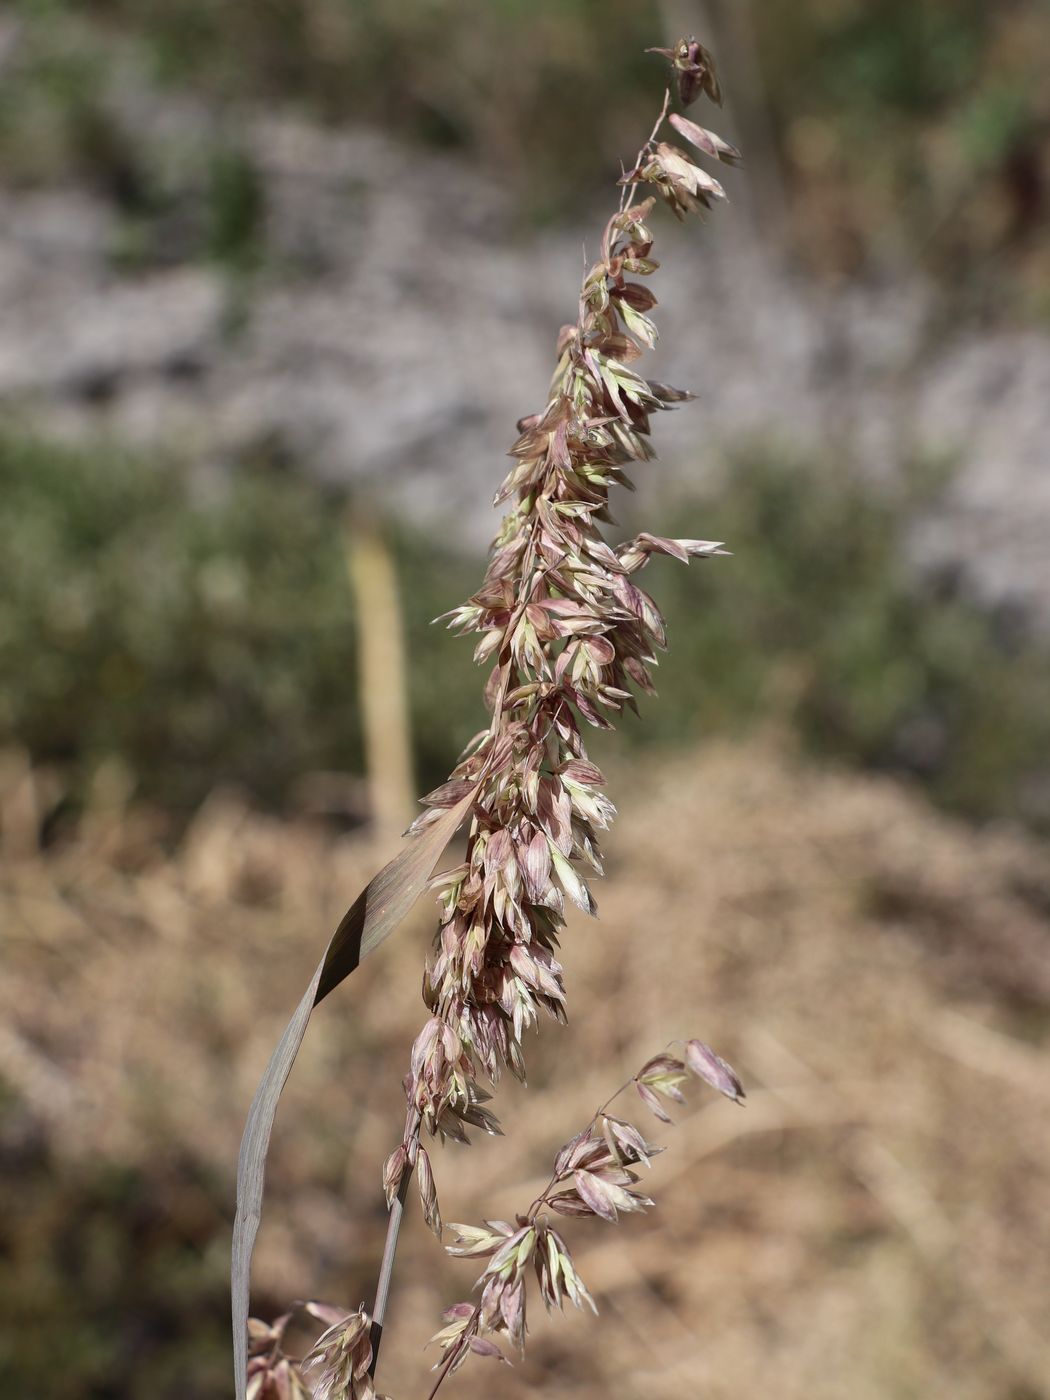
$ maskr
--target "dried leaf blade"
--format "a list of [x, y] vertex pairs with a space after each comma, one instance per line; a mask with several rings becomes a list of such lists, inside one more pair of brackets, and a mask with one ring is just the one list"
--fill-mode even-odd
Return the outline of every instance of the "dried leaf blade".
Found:
[[231, 1293], [236, 1397], [245, 1400], [247, 1385], [247, 1333], [251, 1261], [261, 1216], [266, 1159], [278, 1102], [306, 1032], [313, 1008], [354, 971], [358, 964], [397, 928], [425, 889], [438, 859], [473, 803], [473, 791], [433, 822], [370, 881], [341, 921], [273, 1053], [249, 1109], [238, 1158], [237, 1209], [233, 1232], [231, 1267]]

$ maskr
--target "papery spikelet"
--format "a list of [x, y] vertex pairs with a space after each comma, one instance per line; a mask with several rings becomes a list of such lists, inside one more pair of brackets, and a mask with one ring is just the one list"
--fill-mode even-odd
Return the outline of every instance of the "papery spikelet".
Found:
[[385, 1400], [376, 1393], [369, 1371], [372, 1362], [371, 1319], [363, 1307], [356, 1312], [346, 1313], [329, 1305], [312, 1302], [306, 1305], [307, 1311], [320, 1320], [330, 1322], [329, 1327], [318, 1339], [302, 1364], [303, 1373], [313, 1372], [312, 1387], [313, 1400]]

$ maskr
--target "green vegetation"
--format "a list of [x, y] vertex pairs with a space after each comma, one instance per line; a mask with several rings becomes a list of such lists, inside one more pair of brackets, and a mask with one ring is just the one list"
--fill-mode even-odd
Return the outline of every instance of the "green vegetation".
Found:
[[[20, 1208], [0, 1225], [0, 1247], [5, 1261], [0, 1303], [11, 1322], [0, 1340], [0, 1375], [9, 1394], [31, 1394], [41, 1400], [102, 1400], [119, 1395], [224, 1395], [228, 1386], [227, 1255], [215, 1226], [225, 1202], [225, 1185], [184, 1154], [169, 1155], [162, 1166], [125, 1167], [115, 1163], [58, 1161], [43, 1147], [32, 1143], [16, 1158], [9, 1148], [0, 1157], [0, 1174], [19, 1184]], [[1, 1103], [9, 1122], [16, 1122], [17, 1109]]]
[[[103, 758], [117, 754], [132, 771], [139, 793], [188, 812], [215, 781], [237, 782], [268, 804], [281, 805], [298, 777], [316, 769], [360, 770], [353, 621], [339, 509], [314, 488], [270, 470], [241, 471], [227, 488], [194, 484], [169, 464], [138, 460], [118, 448], [99, 447], [88, 452], [11, 437], [0, 440], [0, 675], [0, 741], [21, 743], [39, 760], [64, 764], [77, 792]], [[428, 547], [426, 555], [406, 553], [406, 595], [415, 600], [413, 653], [428, 690], [416, 698], [427, 713], [436, 696], [438, 714], [464, 716], [457, 740], [469, 737], [477, 681], [467, 657], [418, 611], [429, 596], [450, 607], [471, 584], [470, 570]], [[453, 737], [426, 724], [419, 758], [426, 773], [445, 770]]]
[[[862, 766], [904, 772], [921, 781], [938, 803], [969, 816], [1019, 815], [1038, 824], [1050, 823], [1050, 794], [1036, 790], [1049, 777], [1050, 715], [1044, 702], [1050, 680], [1050, 650], [1021, 640], [1010, 619], [993, 617], [970, 602], [957, 574], [917, 581], [902, 564], [903, 532], [937, 491], [935, 473], [906, 496], [881, 495], [865, 489], [849, 472], [834, 472], [758, 451], [737, 463], [714, 502], [702, 510], [703, 531], [727, 539], [735, 557], [656, 579], [654, 565], [646, 574], [668, 618], [671, 654], [658, 679], [665, 731], [684, 737], [786, 719], [809, 751]], [[677, 526], [695, 528], [698, 510], [694, 506], [677, 514]]]
[[[303, 774], [315, 770], [361, 771], [354, 633], [340, 510], [314, 486], [271, 469], [240, 469], [226, 488], [195, 484], [174, 468], [103, 448], [84, 451], [8, 436], [0, 442], [0, 742], [24, 745], [38, 761], [62, 764], [76, 794], [105, 757], [117, 755], [133, 774], [138, 792], [176, 811], [190, 812], [216, 781], [237, 781], [267, 805], [284, 806]], [[851, 762], [912, 773], [946, 806], [976, 817], [1015, 813], [1042, 824], [1050, 818], [1037, 784], [1050, 744], [1050, 718], [1042, 701], [1050, 681], [1050, 654], [1017, 641], [945, 583], [920, 588], [900, 566], [901, 530], [917, 503], [873, 497], [847, 479], [758, 452], [736, 464], [713, 502], [680, 506], [663, 524], [667, 533], [714, 534], [729, 541], [735, 555], [686, 571], [660, 559], [642, 578], [667, 613], [672, 655], [656, 676], [660, 693], [644, 725], [622, 725], [633, 743], [675, 743], [776, 721], [789, 723], [807, 748]], [[468, 646], [429, 624], [432, 616], [467, 597], [480, 579], [479, 566], [406, 531], [396, 541], [406, 607], [418, 768], [422, 784], [437, 782], [482, 719]]]
[[327, 527], [322, 503], [279, 480], [241, 481], [221, 500], [196, 500], [181, 478], [159, 466], [103, 449], [90, 455], [31, 442], [5, 442], [0, 451], [0, 488], [5, 498], [0, 591], [0, 723], [6, 736], [26, 745], [41, 760], [67, 762], [81, 778], [106, 754], [117, 753], [128, 763], [145, 795], [161, 794], [176, 807], [200, 800], [209, 768], [219, 777], [247, 781], [263, 798], [278, 799], [296, 772], [322, 762], [354, 766], [357, 752], [351, 636], [337, 535]]
[[852, 273], [881, 251], [907, 250], [950, 287], [956, 302], [1003, 313], [1005, 282], [1015, 310], [1050, 311], [1046, 295], [1046, 251], [1041, 229], [1047, 195], [1045, 162], [1050, 136], [1043, 73], [1050, 54], [1050, 29], [1040, 0], [996, 7], [977, 0], [887, 0], [876, 6], [853, 0], [808, 0], [800, 5], [756, 7], [754, 29], [767, 101], [793, 191], [792, 208], [799, 243], [812, 267]]

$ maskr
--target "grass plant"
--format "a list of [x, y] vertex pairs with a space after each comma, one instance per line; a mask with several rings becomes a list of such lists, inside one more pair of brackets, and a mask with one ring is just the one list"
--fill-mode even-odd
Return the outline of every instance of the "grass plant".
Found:
[[[687, 562], [724, 554], [720, 542], [642, 533], [614, 548], [603, 535], [612, 488], [628, 484], [627, 467], [651, 460], [651, 416], [693, 396], [642, 376], [635, 366], [657, 337], [647, 279], [658, 269], [648, 222], [658, 198], [681, 220], [726, 197], [721, 183], [661, 134], [664, 124], [712, 161], [737, 164], [737, 149], [671, 107], [673, 89], [684, 108], [703, 96], [722, 104], [713, 58], [694, 37], [656, 51], [670, 62], [673, 77], [654, 127], [621, 179], [620, 205], [605, 226], [598, 259], [584, 276], [576, 322], [558, 332], [556, 366], [546, 408], [519, 421], [512, 468], [495, 500], [508, 505], [481, 589], [447, 616], [451, 629], [479, 635], [473, 659], [490, 667], [483, 695], [492, 720], [471, 739], [449, 779], [422, 799], [424, 811], [408, 830], [409, 846], [371, 881], [340, 924], [278, 1046], [253, 1101], [240, 1152], [233, 1258], [234, 1350], [238, 1400], [376, 1400], [375, 1377], [400, 1228], [413, 1177], [426, 1221], [440, 1241], [444, 1228], [426, 1138], [468, 1144], [471, 1131], [503, 1132], [488, 1102], [505, 1069], [525, 1080], [524, 1036], [542, 1014], [565, 1019], [565, 989], [557, 951], [568, 907], [597, 914], [589, 879], [603, 871], [599, 839], [616, 813], [584, 743], [584, 726], [609, 731], [613, 718], [653, 689], [651, 670], [666, 642], [666, 626], [654, 601], [633, 579], [657, 554]], [[300, 1363], [283, 1351], [287, 1313], [271, 1324], [248, 1318], [250, 1267], [261, 1211], [266, 1158], [276, 1107], [315, 1006], [396, 928], [421, 892], [448, 841], [464, 820], [470, 823], [464, 860], [432, 881], [440, 893], [439, 928], [422, 986], [428, 1017], [414, 1043], [405, 1080], [406, 1126], [382, 1173], [391, 1220], [372, 1309], [350, 1310], [306, 1302], [306, 1313], [328, 1326]], [[691, 1072], [739, 1103], [744, 1093], [733, 1070], [703, 1042], [692, 1040], [651, 1057], [557, 1154], [549, 1183], [515, 1220], [453, 1226], [452, 1254], [485, 1260], [476, 1298], [447, 1308], [435, 1340], [442, 1352], [430, 1398], [470, 1356], [507, 1360], [499, 1342], [524, 1350], [528, 1277], [533, 1271], [547, 1309], [593, 1303], [553, 1216], [616, 1219], [653, 1203], [634, 1186], [656, 1150], [633, 1124], [609, 1111], [621, 1092], [632, 1088], [659, 1121], [671, 1122], [663, 1101], [682, 1102], [681, 1084]]]

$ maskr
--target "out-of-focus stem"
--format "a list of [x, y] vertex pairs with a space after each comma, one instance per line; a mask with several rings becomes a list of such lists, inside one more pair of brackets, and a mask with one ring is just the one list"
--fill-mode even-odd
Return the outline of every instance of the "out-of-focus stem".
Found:
[[348, 519], [346, 529], [347, 564], [354, 596], [359, 650], [359, 697], [371, 812], [377, 841], [384, 844], [397, 838], [407, 824], [414, 806], [414, 794], [402, 616], [395, 564], [388, 544], [376, 520], [356, 510]]

